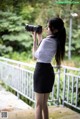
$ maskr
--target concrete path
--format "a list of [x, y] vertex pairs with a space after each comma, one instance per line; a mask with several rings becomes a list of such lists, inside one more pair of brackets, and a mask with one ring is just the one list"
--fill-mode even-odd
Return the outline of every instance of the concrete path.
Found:
[[18, 98], [18, 97], [11, 93], [12, 92], [6, 91], [0, 84], [0, 110], [3, 110], [7, 108], [8, 109], [12, 109], [10, 110], [15, 109], [22, 109], [20, 110], [25, 109], [31, 109], [31, 107], [26, 104], [26, 103], [19, 99]]
[[[16, 97], [16, 96], [11, 93], [7, 91], [5, 91], [5, 89], [0, 86], [0, 119], [7, 119], [5, 118], [10, 119], [35, 119], [35, 109], [32, 108], [25, 103], [21, 100]], [[49, 116], [50, 114], [49, 118], [50, 117], [49, 119], [80, 119], [80, 114], [73, 111], [65, 107], [59, 106], [61, 107], [57, 107], [54, 106], [50, 107], [49, 108]]]
[[12, 92], [6, 91], [0, 84], [0, 119], [4, 119], [2, 117], [2, 113], [6, 114], [4, 113], [7, 112], [8, 118], [9, 119], [15, 119], [19, 118], [20, 119], [21, 115], [25, 116], [24, 115], [23, 113], [26, 111], [28, 111], [32, 109], [31, 107], [24, 102], [22, 100], [18, 99], [18, 97], [11, 93]]

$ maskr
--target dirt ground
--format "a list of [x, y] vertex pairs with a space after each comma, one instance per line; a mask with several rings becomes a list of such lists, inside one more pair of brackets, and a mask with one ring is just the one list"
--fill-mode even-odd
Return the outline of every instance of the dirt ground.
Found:
[[[54, 107], [49, 107], [49, 119], [80, 119], [80, 114], [73, 111], [65, 107], [59, 106], [61, 107], [52, 106]], [[2, 111], [5, 112], [6, 110], [7, 114], [7, 118], [10, 119], [35, 119], [35, 109], [24, 109], [26, 110], [22, 109], [16, 109], [18, 108], [14, 109], [9, 107], [7, 108], [2, 110], [0, 113], [0, 115]], [[0, 118], [0, 119], [4, 119], [2, 118]]]
[[[0, 86], [0, 119], [35, 119], [35, 109], [32, 108], [25, 103], [17, 97], [10, 92], [6, 91], [5, 89]], [[75, 112], [68, 108], [60, 106], [59, 107], [55, 106], [51, 106], [53, 107], [49, 107], [49, 119], [80, 119], [80, 114]]]

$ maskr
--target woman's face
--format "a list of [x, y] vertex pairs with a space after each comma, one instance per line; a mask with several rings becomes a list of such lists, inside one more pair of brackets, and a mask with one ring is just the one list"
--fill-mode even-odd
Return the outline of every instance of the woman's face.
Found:
[[49, 27], [49, 25], [48, 23], [46, 30], [47, 28], [47, 35], [52, 35], [52, 33]]
[[[50, 28], [48, 23], [47, 31], [47, 35], [53, 35], [58, 32], [58, 29], [54, 29], [53, 26], [50, 30]], [[52, 32], [51, 30], [52, 29]]]
[[52, 33], [49, 27], [47, 29], [47, 33], [48, 35], [52, 35]]

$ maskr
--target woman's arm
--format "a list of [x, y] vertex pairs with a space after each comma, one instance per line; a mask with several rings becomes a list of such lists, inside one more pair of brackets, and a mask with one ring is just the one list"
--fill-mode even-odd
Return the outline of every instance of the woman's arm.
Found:
[[[33, 41], [33, 47], [32, 51], [33, 57], [34, 59], [34, 54], [36, 51], [39, 45], [42, 40], [42, 33], [40, 34], [38, 34], [35, 32], [32, 33]], [[38, 38], [38, 43], [37, 41]]]
[[40, 43], [41, 43], [42, 39], [42, 32], [41, 34], [37, 34], [38, 42], [38, 47]]
[[34, 32], [32, 33], [33, 41], [33, 50], [32, 48], [33, 56], [34, 54], [37, 49], [37, 36], [36, 32]]

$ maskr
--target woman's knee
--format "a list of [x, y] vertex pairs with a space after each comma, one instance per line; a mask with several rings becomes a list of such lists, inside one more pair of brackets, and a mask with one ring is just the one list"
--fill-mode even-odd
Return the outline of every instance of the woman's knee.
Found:
[[36, 108], [38, 108], [42, 109], [43, 107], [43, 102], [39, 101], [37, 101], [36, 104]]
[[43, 109], [47, 108], [47, 103], [45, 101], [43, 104]]
[[42, 108], [44, 100], [44, 96], [45, 95], [36, 93], [36, 107], [38, 107]]

